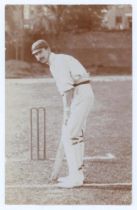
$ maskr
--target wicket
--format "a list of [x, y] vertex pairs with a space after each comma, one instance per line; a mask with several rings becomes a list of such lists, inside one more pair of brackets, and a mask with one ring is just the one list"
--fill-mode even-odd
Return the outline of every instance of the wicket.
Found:
[[[34, 107], [30, 109], [30, 154], [31, 152], [30, 156], [31, 160], [45, 160], [46, 158], [46, 108], [42, 107]], [[42, 158], [40, 155], [41, 147], [42, 149]], [[34, 159], [34, 155], [35, 153], [35, 157]], [[44, 129], [41, 129], [42, 128]]]

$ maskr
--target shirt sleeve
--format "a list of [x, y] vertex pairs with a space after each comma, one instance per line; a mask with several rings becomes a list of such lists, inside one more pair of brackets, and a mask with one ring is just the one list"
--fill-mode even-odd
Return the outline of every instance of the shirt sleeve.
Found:
[[58, 69], [56, 77], [56, 84], [58, 89], [62, 96], [64, 93], [64, 92], [69, 90], [75, 87], [73, 86], [74, 82], [71, 76], [68, 63], [66, 59], [61, 57], [59, 58], [58, 58], [55, 64], [56, 68]]
[[73, 79], [74, 83], [77, 83], [83, 81], [90, 80], [90, 77], [88, 73], [82, 64], [75, 58], [71, 56], [70, 55], [69, 63], [69, 67], [72, 79]]

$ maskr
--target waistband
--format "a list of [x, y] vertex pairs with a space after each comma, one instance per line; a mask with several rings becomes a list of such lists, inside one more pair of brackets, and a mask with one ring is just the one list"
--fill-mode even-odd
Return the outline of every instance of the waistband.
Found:
[[74, 87], [85, 84], [89, 84], [90, 83], [89, 79], [88, 81], [84, 81], [76, 84], [73, 84]]

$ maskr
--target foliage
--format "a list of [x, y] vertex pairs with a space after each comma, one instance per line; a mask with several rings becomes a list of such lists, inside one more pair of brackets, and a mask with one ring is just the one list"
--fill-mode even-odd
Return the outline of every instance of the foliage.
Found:
[[102, 9], [103, 9], [107, 6], [100, 5], [102, 6], [94, 5], [72, 5], [74, 6], [70, 6], [65, 10], [63, 20], [63, 24], [64, 30], [71, 30], [76, 32], [83, 29], [90, 30], [96, 30], [100, 29], [102, 20], [103, 12], [102, 14]]
[[46, 36], [47, 41], [53, 46], [55, 42], [63, 31], [70, 31], [74, 33], [85, 30], [96, 30], [100, 29], [102, 16], [103, 15], [102, 10], [107, 6], [101, 5], [36, 5], [29, 5], [30, 9], [29, 24], [29, 28], [26, 29], [24, 26], [24, 18], [23, 13], [24, 9], [24, 5], [7, 5], [5, 8], [6, 32], [6, 48], [8, 49], [8, 53], [11, 52], [11, 58], [24, 59], [25, 46], [30, 46], [33, 41]]
[[34, 20], [33, 31], [34, 35], [36, 33], [42, 33], [46, 34], [48, 33], [56, 35], [59, 35], [61, 31], [67, 31], [69, 30], [77, 32], [79, 30], [85, 29], [90, 30], [96, 30], [101, 27], [101, 19], [103, 15], [102, 10], [103, 9], [107, 7], [103, 5], [51, 5], [46, 5], [44, 6], [39, 6], [35, 7]]

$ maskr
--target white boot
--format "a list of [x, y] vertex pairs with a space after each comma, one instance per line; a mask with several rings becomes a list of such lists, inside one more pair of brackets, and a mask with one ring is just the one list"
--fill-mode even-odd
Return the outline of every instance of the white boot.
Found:
[[63, 182], [69, 179], [71, 177], [68, 176], [64, 176], [66, 177], [59, 177], [57, 181], [59, 182]]
[[80, 176], [80, 172], [79, 175], [74, 176], [76, 177], [72, 177], [68, 176], [67, 178], [64, 178], [64, 182], [62, 179], [62, 182], [58, 183], [57, 186], [57, 187], [64, 188], [71, 188], [78, 187], [83, 185], [83, 176]]
[[[70, 176], [66, 176], [64, 177], [60, 177], [58, 178], [58, 182], [65, 182], [71, 179], [71, 177]], [[78, 172], [77, 179], [79, 179], [83, 181], [84, 183], [84, 175], [82, 171], [82, 170]], [[76, 180], [76, 177], [75, 178]]]
[[60, 188], [71, 188], [83, 186], [83, 181], [77, 180], [78, 181], [68, 180], [67, 181], [58, 183], [56, 186]]

